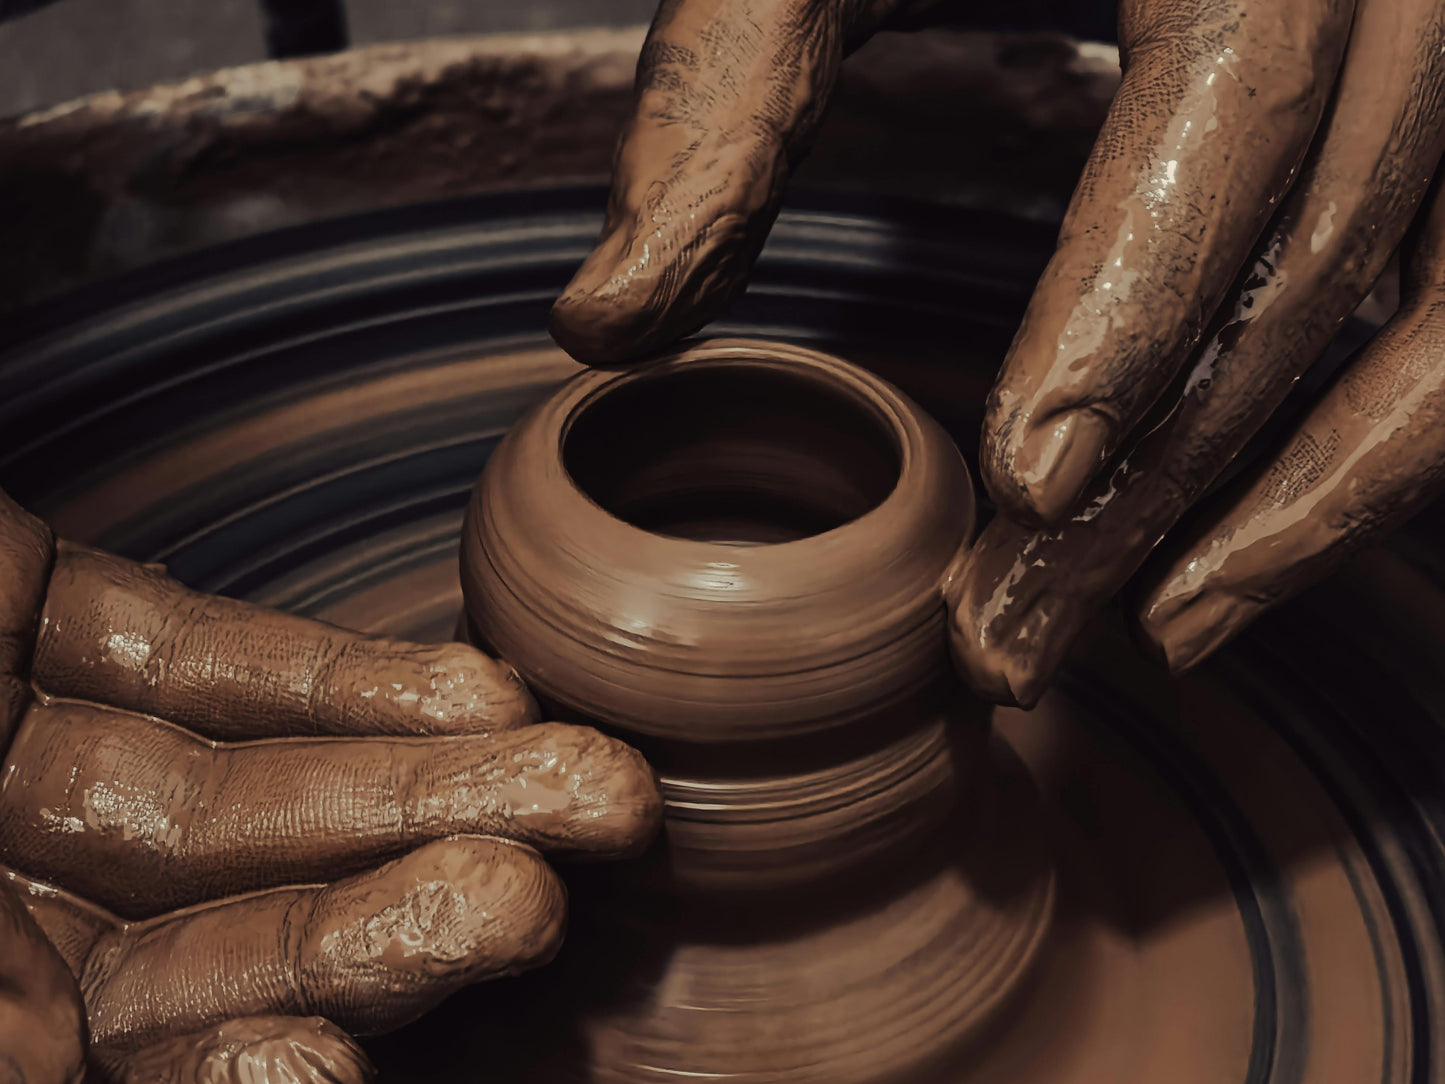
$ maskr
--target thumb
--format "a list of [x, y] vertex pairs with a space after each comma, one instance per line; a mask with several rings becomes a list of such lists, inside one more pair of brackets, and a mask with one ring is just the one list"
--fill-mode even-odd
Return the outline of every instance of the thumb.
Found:
[[551, 330], [556, 341], [578, 360], [592, 365], [633, 360], [701, 327], [721, 312], [742, 289], [776, 214], [784, 184], [813, 135], [834, 82], [855, 5], [836, 0], [663, 0], [638, 61], [635, 112], [619, 143], [606, 224], [601, 240], [552, 309]]
[[370, 1084], [376, 1074], [367, 1056], [349, 1036], [323, 1018], [261, 1016], [234, 1019], [194, 1033], [173, 1037], [124, 1056], [98, 1051], [95, 1058], [109, 1084]]
[[64, 960], [46, 938], [0, 870], [0, 1084], [71, 1084], [80, 1080], [85, 1068], [85, 1014], [79, 990]]

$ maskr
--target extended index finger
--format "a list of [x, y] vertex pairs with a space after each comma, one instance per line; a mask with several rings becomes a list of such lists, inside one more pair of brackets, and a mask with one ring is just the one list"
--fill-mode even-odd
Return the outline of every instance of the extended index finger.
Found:
[[1120, 11], [1125, 76], [1064, 220], [1057, 251], [1043, 274], [989, 401], [981, 463], [985, 484], [1005, 512], [1024, 522], [1056, 523], [1073, 509], [1087, 483], [1185, 361], [1297, 168], [1319, 121], [1347, 38], [1354, 0], [1126, 0]]
[[861, 9], [888, 5], [858, 5], [840, 0], [663, 0], [638, 62], [635, 111], [618, 147], [606, 225], [599, 243], [552, 309], [553, 337], [576, 359], [588, 364], [612, 364], [638, 359], [714, 319], [741, 290], [775, 217], [786, 179], [804, 152], [820, 120], [851, 30], [867, 15]]
[[161, 570], [63, 541], [58, 547], [35, 648], [32, 680], [53, 695], [89, 700], [163, 718], [211, 738], [235, 741], [268, 736], [440, 735], [478, 732], [535, 722], [538, 709], [515, 670], [464, 644], [424, 645], [374, 638], [311, 620], [189, 590]]

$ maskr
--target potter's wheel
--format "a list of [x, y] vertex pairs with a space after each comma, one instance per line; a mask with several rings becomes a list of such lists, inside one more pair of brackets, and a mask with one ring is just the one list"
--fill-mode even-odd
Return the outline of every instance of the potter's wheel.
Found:
[[[997, 711], [995, 731], [1024, 761], [1042, 793], [1059, 874], [1056, 924], [1033, 980], [993, 1033], [943, 1074], [948, 1081], [1389, 1082], [1445, 1080], [1445, 959], [1439, 926], [1445, 914], [1445, 740], [1445, 515], [1432, 511], [1403, 536], [1265, 622], [1193, 677], [1171, 683], [1132, 650], [1115, 620], [1102, 621], [1036, 712]], [[170, 565], [187, 582], [359, 627], [426, 639], [449, 637], [460, 609], [455, 542], [467, 494], [492, 445], [519, 412], [575, 370], [543, 336], [546, 306], [595, 236], [599, 192], [573, 191], [418, 209], [295, 231], [204, 253], [25, 314], [0, 360], [0, 482], [71, 536]], [[1050, 244], [1050, 230], [996, 216], [803, 200], [781, 220], [750, 295], [718, 331], [801, 340], [877, 367], [948, 424], [971, 455], [978, 407]], [[409, 1030], [369, 1044], [387, 1079], [549, 1079], [579, 1037], [554, 1029], [524, 1031], [528, 1011], [576, 1000], [604, 1002], [647, 962], [645, 945], [610, 945], [584, 980], [568, 980], [587, 955], [586, 895], [607, 870], [574, 870], [575, 937], [554, 969], [461, 996]]]

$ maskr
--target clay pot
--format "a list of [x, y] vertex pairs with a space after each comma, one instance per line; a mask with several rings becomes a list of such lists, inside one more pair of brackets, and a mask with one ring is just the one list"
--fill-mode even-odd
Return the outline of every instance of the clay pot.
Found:
[[[649, 937], [669, 942], [643, 989], [593, 1023], [591, 1076], [635, 1080], [681, 1072], [786, 1080], [874, 1081], [918, 1070], [977, 1031], [1022, 978], [1047, 926], [1053, 880], [1036, 847], [1017, 836], [1029, 818], [1001, 805], [980, 711], [957, 686], [947, 661], [944, 592], [951, 567], [972, 535], [974, 504], [967, 468], [945, 432], [890, 384], [853, 365], [797, 346], [750, 340], [698, 344], [637, 371], [585, 371], [520, 421], [490, 459], [467, 512], [461, 572], [471, 626], [480, 640], [511, 662], [557, 712], [583, 716], [638, 742], [661, 772], [667, 807], [667, 863], [660, 892], [690, 901]], [[970, 870], [998, 871], [1000, 853], [1011, 870], [1007, 892], [979, 892]]]
[[518, 424], [494, 454], [475, 493], [464, 536], [463, 573], [469, 608], [489, 639], [528, 675], [538, 691], [605, 721], [647, 734], [697, 743], [748, 741], [800, 734], [846, 723], [891, 704], [928, 683], [943, 658], [944, 630], [940, 584], [949, 563], [973, 530], [974, 501], [966, 467], [945, 432], [894, 388], [865, 371], [815, 352], [780, 344], [720, 340], [697, 346], [640, 371], [583, 373]]

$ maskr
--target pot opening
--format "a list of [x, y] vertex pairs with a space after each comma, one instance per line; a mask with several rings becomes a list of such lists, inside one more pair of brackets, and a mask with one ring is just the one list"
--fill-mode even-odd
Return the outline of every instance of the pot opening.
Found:
[[793, 541], [840, 527], [878, 506], [894, 490], [901, 472], [900, 450], [883, 417], [860, 397], [809, 370], [794, 373], [744, 364], [683, 367], [620, 382], [580, 408], [563, 440], [563, 463], [578, 487], [605, 510], [638, 528], [669, 537], [728, 544], [751, 545]]

